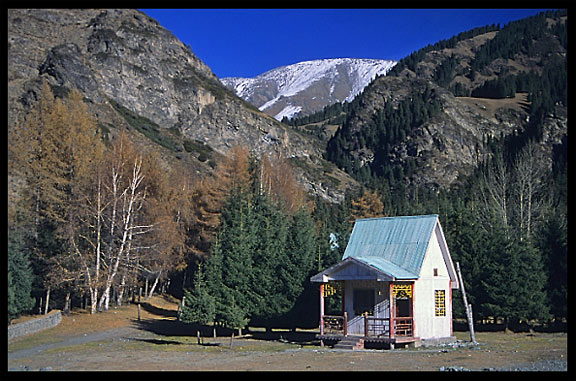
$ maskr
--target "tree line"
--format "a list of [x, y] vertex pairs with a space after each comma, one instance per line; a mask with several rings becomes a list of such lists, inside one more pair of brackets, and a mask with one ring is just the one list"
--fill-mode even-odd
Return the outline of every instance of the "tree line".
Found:
[[[9, 130], [9, 178], [14, 179], [9, 185], [17, 195], [9, 201], [9, 279], [9, 290], [14, 297], [9, 299], [9, 316], [16, 316], [19, 312], [29, 311], [34, 305], [45, 314], [54, 300], [65, 300], [64, 310], [69, 310], [71, 298], [80, 296], [92, 313], [108, 309], [112, 300], [119, 305], [142, 280], [150, 281], [152, 291], [169, 271], [183, 265], [187, 216], [185, 211], [186, 197], [191, 185], [181, 168], [166, 172], [155, 153], [142, 154], [123, 131], [108, 147], [103, 142], [97, 122], [91, 115], [80, 93], [74, 90], [64, 99], [54, 97], [50, 86], [43, 82], [38, 100], [23, 122]], [[25, 286], [16, 284], [24, 279], [28, 280]]]
[[[225, 326], [240, 327], [247, 321], [269, 322], [296, 316], [310, 316], [301, 309], [317, 303], [307, 280], [310, 274], [334, 263], [341, 257], [349, 227], [348, 216], [318, 200], [312, 200], [298, 183], [289, 162], [281, 157], [254, 156], [244, 147], [232, 147], [229, 157], [221, 157], [210, 175], [197, 179], [180, 164], [168, 169], [155, 153], [133, 143], [125, 130], [119, 131], [113, 139], [103, 139], [97, 122], [90, 113], [80, 93], [74, 90], [63, 98], [55, 97], [49, 85], [43, 82], [37, 101], [23, 121], [9, 130], [9, 198], [8, 292], [9, 319], [31, 311], [45, 313], [54, 305], [68, 312], [74, 302], [94, 313], [107, 310], [113, 304], [120, 305], [136, 295], [141, 287], [149, 295], [164, 281], [183, 275], [194, 281], [173, 285], [180, 295], [185, 287], [183, 320], [201, 322], [208, 317]], [[208, 308], [207, 316], [197, 317], [201, 306]]]

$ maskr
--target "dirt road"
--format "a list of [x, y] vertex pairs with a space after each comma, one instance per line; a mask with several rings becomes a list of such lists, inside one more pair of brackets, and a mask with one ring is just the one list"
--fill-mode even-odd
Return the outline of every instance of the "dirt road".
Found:
[[82, 370], [185, 370], [326, 371], [426, 371], [451, 370], [567, 370], [567, 334], [512, 334], [479, 332], [476, 337], [480, 344], [476, 346], [463, 345], [468, 334], [456, 332], [462, 345], [428, 348], [384, 350], [346, 351], [319, 347], [314, 339], [314, 332], [299, 332], [293, 333], [277, 331], [270, 335], [254, 330], [248, 335], [234, 340], [230, 347], [230, 337], [205, 338], [203, 344], [197, 343], [196, 330], [175, 320], [175, 305], [158, 297], [146, 305], [139, 322], [134, 305], [92, 316], [80, 312], [65, 318], [58, 327], [13, 341], [8, 346], [8, 371], [36, 370], [71, 371]]

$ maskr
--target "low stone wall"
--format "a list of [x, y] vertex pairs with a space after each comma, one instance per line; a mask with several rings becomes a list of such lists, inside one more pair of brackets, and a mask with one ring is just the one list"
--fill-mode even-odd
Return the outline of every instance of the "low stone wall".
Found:
[[30, 334], [50, 328], [57, 326], [62, 320], [62, 315], [60, 310], [53, 310], [45, 316], [39, 318], [8, 326], [8, 340], [18, 337]]

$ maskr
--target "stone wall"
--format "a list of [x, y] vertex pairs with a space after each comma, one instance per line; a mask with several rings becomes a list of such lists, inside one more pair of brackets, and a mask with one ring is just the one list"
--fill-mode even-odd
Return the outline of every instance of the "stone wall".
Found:
[[14, 338], [30, 334], [50, 328], [57, 326], [62, 320], [62, 315], [60, 310], [54, 310], [45, 316], [39, 318], [8, 326], [8, 339], [10, 340]]

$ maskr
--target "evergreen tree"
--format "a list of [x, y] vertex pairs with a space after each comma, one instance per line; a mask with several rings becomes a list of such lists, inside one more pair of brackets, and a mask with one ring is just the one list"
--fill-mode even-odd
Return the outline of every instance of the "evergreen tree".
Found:
[[259, 295], [253, 290], [253, 255], [257, 236], [254, 227], [253, 212], [249, 202], [247, 193], [239, 189], [233, 189], [222, 211], [220, 231], [220, 245], [222, 252], [222, 280], [229, 289], [237, 306], [250, 315], [256, 311], [261, 300]]
[[184, 291], [185, 299], [185, 303], [180, 316], [180, 320], [184, 322], [205, 325], [215, 320], [216, 312], [215, 301], [214, 297], [210, 295], [202, 265], [199, 265], [198, 272], [197, 270], [193, 288], [191, 291], [187, 290]]
[[290, 260], [286, 257], [285, 248], [287, 229], [286, 216], [278, 209], [273, 208], [265, 194], [258, 194], [252, 198], [251, 206], [253, 210], [253, 226], [255, 237], [252, 255], [253, 261], [253, 267], [251, 271], [251, 280], [253, 292], [258, 295], [257, 304], [253, 312], [253, 317], [257, 318], [269, 323], [273, 319], [286, 311], [285, 305], [288, 301], [288, 297], [285, 292], [284, 285], [278, 277], [281, 266]]
[[7, 263], [8, 277], [7, 281], [8, 287], [8, 319], [9, 321], [31, 310], [34, 306], [34, 300], [31, 296], [33, 279], [33, 274], [23, 240], [23, 234], [17, 231], [13, 231], [9, 233], [8, 242], [8, 259]]
[[[236, 301], [235, 295], [238, 294], [228, 287], [224, 287], [222, 291], [222, 297], [223, 295], [222, 304], [222, 322], [225, 326], [233, 329], [237, 329], [241, 330], [247, 325], [250, 319], [246, 309], [241, 307]], [[232, 333], [232, 340], [234, 336], [234, 333]]]
[[[479, 227], [474, 209], [474, 204], [471, 202], [466, 202], [460, 198], [453, 198], [449, 199], [452, 209], [442, 221], [442, 226], [444, 230], [452, 258], [453, 262], [460, 262], [463, 279], [467, 292], [468, 302], [478, 308], [476, 297], [480, 288], [483, 274], [483, 270], [486, 264], [481, 248], [483, 243], [482, 237], [482, 233]], [[460, 298], [454, 298], [455, 306], [455, 316], [465, 316], [465, 311]]]
[[284, 303], [284, 308], [282, 312], [286, 312], [293, 307], [297, 299], [303, 291], [306, 283], [314, 270], [314, 263], [316, 247], [316, 239], [314, 222], [307, 210], [301, 209], [292, 217], [288, 232], [286, 241], [284, 259], [280, 264], [278, 274], [278, 283], [282, 285], [282, 292]]
[[565, 218], [559, 208], [555, 210], [551, 216], [549, 216], [541, 231], [538, 246], [543, 254], [545, 267], [545, 274], [547, 274], [546, 287], [547, 297], [550, 308], [550, 312], [555, 318], [560, 319], [567, 317], [568, 303], [568, 267], [567, 228]]

